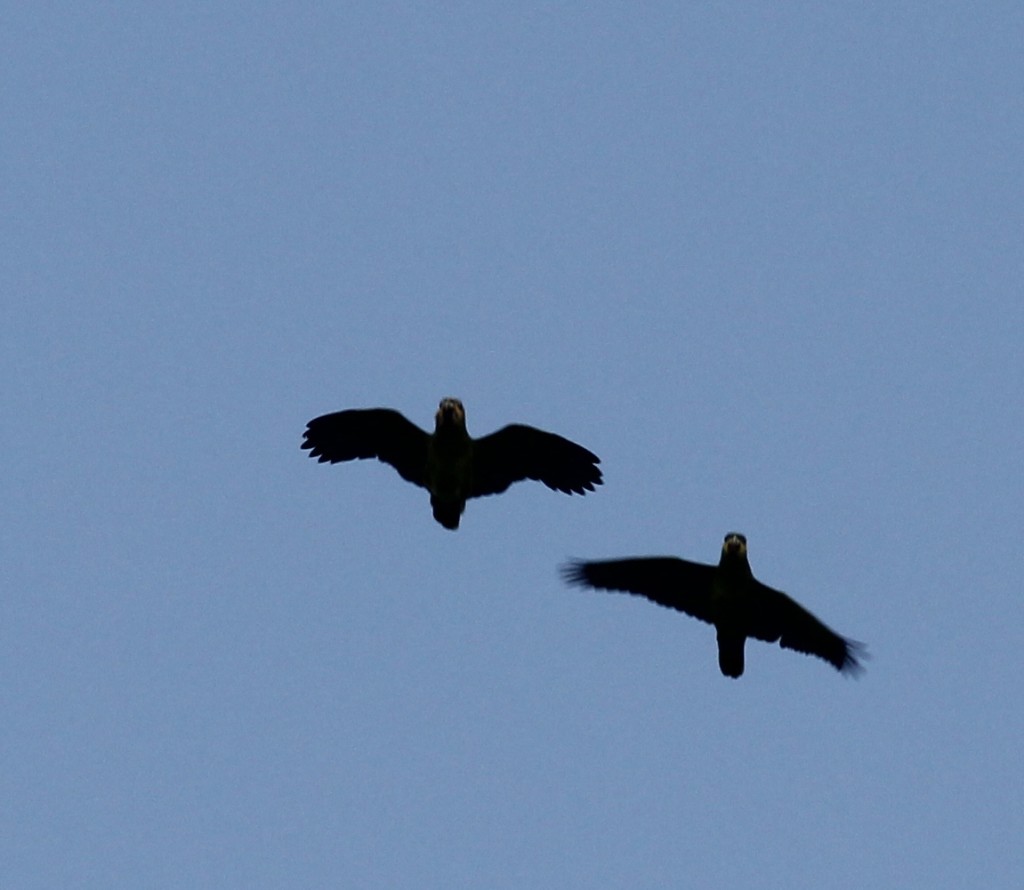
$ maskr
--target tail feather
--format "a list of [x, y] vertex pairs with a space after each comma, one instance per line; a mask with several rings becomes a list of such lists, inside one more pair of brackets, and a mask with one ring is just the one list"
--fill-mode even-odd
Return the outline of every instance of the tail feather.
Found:
[[465, 507], [465, 501], [447, 501], [432, 497], [431, 502], [434, 519], [447, 529], [454, 530], [459, 528], [460, 519]]
[[728, 677], [737, 678], [744, 673], [744, 655], [745, 637], [741, 635], [733, 635], [718, 633], [719, 664], [722, 674]]

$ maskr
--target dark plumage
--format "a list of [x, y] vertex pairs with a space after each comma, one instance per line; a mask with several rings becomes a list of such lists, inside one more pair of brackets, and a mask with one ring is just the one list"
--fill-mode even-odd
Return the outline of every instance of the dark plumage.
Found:
[[447, 398], [440, 402], [433, 435], [425, 432], [395, 410], [383, 408], [346, 410], [317, 417], [308, 423], [301, 447], [322, 462], [335, 463], [354, 459], [375, 458], [393, 466], [404, 479], [430, 491], [434, 518], [447, 529], [457, 530], [467, 499], [504, 492], [512, 483], [526, 479], [538, 480], [557, 492], [584, 494], [603, 482], [598, 459], [592, 452], [558, 435], [520, 424], [512, 424], [479, 439], [472, 439], [466, 430], [464, 409], [459, 399]]
[[696, 563], [673, 557], [647, 557], [602, 561], [576, 561], [563, 566], [562, 573], [568, 583], [600, 589], [622, 591], [644, 596], [656, 603], [677, 610], [714, 625], [717, 631], [720, 669], [724, 675], [736, 678], [743, 674], [745, 640], [750, 637], [824, 659], [840, 671], [854, 674], [863, 669], [856, 657], [864, 651], [862, 645], [838, 635], [786, 594], [765, 585], [753, 577], [748, 561], [746, 537], [734, 532], [725, 536], [719, 565]]

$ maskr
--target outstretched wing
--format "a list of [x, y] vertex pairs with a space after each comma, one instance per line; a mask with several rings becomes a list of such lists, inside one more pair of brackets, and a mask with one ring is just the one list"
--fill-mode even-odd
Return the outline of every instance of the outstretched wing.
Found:
[[602, 474], [597, 465], [600, 459], [588, 450], [560, 436], [521, 424], [513, 424], [473, 442], [472, 485], [469, 497], [498, 494], [506, 490], [512, 483], [526, 479], [539, 480], [555, 491], [583, 494], [602, 482]]
[[643, 596], [656, 603], [682, 612], [705, 622], [712, 623], [711, 599], [715, 567], [671, 557], [643, 557], [604, 561], [574, 561], [563, 566], [561, 570], [564, 579], [567, 583], [607, 590], [622, 591]]
[[375, 458], [394, 467], [405, 480], [426, 488], [425, 480], [429, 435], [394, 409], [375, 408], [371, 409], [350, 409], [317, 417], [308, 423], [301, 448], [306, 449], [321, 462], [335, 463], [354, 459]]
[[863, 645], [843, 637], [836, 633], [790, 597], [756, 581], [748, 631], [750, 636], [769, 643], [779, 642], [782, 647], [821, 658], [828, 662], [841, 672], [856, 673], [863, 670], [857, 656], [863, 653]]

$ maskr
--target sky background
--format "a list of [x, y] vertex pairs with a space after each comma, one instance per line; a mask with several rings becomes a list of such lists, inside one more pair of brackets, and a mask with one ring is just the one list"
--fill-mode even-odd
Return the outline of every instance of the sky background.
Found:
[[[185, 3], [7, 3], [0, 28], [0, 367], [4, 468], [0, 482], [0, 884], [5, 888], [578, 888], [1024, 887], [1024, 618], [1021, 583], [1024, 428], [1024, 10], [1019, 3]], [[528, 482], [470, 504], [455, 534], [432, 521], [427, 495], [378, 462], [320, 466], [298, 448], [306, 420], [339, 408], [391, 406], [427, 429], [443, 396], [462, 397], [475, 436], [518, 421], [563, 434], [601, 455], [606, 485], [582, 499]], [[556, 569], [563, 560], [667, 553], [712, 563], [730, 529], [746, 533], [754, 572], [869, 649], [866, 674], [852, 681], [817, 660], [751, 641], [740, 681], [720, 676], [712, 628], [635, 598], [564, 587]]]

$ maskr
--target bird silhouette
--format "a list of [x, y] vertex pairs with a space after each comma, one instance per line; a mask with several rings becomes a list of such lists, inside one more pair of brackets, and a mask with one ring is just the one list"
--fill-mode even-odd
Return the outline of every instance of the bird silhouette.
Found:
[[468, 436], [464, 407], [457, 398], [444, 398], [435, 414], [435, 431], [430, 435], [397, 411], [385, 408], [352, 409], [326, 414], [309, 421], [301, 447], [320, 462], [336, 463], [356, 459], [375, 458], [394, 467], [402, 478], [429, 491], [434, 518], [446, 529], [457, 530], [467, 499], [502, 493], [513, 483], [527, 479], [539, 480], [553, 490], [581, 495], [603, 482], [597, 455], [559, 435], [515, 423], [477, 440]]
[[601, 561], [574, 561], [562, 566], [563, 577], [570, 584], [637, 594], [711, 624], [716, 628], [721, 673], [736, 679], [744, 673], [744, 649], [747, 637], [771, 643], [779, 642], [782, 647], [824, 659], [841, 672], [855, 674], [863, 670], [857, 655], [863, 656], [863, 645], [837, 634], [789, 596], [762, 583], [753, 576], [747, 556], [747, 542], [744, 535], [732, 531], [725, 536], [719, 563], [714, 565], [693, 562], [673, 557], [643, 557]]

